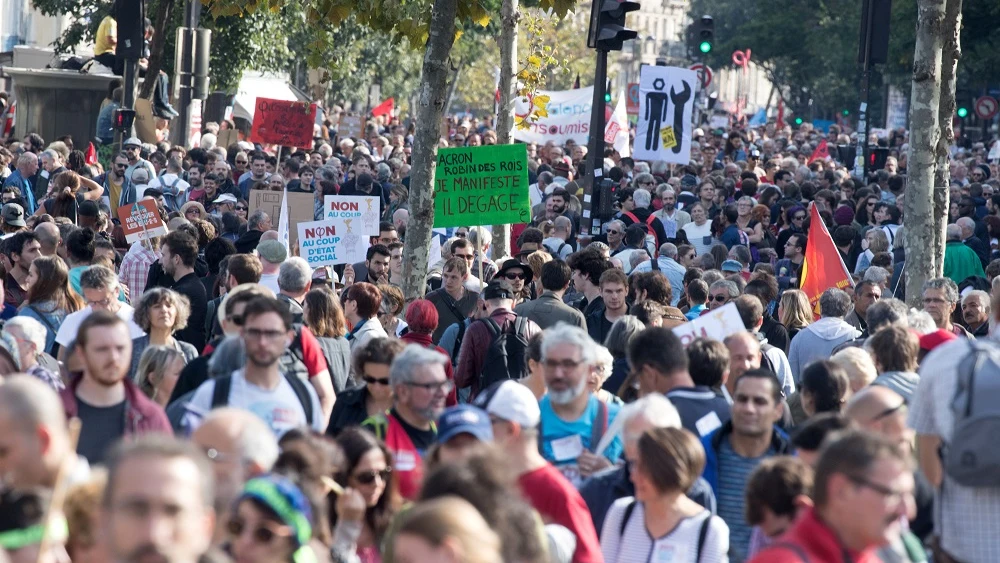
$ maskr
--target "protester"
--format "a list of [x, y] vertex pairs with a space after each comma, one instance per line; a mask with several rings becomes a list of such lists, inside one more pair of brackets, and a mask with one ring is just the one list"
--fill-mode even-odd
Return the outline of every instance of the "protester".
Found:
[[145, 332], [143, 336], [133, 339], [129, 374], [133, 381], [139, 381], [143, 374], [139, 369], [140, 359], [149, 345], [172, 348], [181, 354], [183, 362], [181, 367], [198, 356], [198, 351], [189, 343], [177, 339], [173, 336], [186, 326], [191, 316], [191, 305], [187, 298], [173, 290], [157, 287], [145, 292], [137, 303], [133, 315], [134, 322]]

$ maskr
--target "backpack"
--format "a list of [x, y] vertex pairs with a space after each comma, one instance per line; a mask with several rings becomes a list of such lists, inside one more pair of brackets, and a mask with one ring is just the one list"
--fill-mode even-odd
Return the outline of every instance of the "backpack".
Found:
[[761, 368], [767, 369], [775, 375], [780, 377], [776, 367], [772, 361], [767, 355], [768, 351], [775, 348], [774, 346], [764, 342], [761, 346]]
[[1000, 349], [969, 339], [971, 351], [959, 364], [956, 390], [951, 402], [951, 409], [954, 416], [954, 429], [942, 452], [943, 469], [955, 482], [967, 487], [1000, 487], [1000, 451], [995, 446], [995, 440], [1000, 431]]
[[557, 249], [553, 249], [547, 245], [543, 245], [549, 252], [553, 257], [557, 258], [561, 258], [561, 251], [567, 246], [569, 246], [567, 242], [563, 242]]
[[[303, 408], [307, 422], [311, 426], [315, 421], [315, 415], [310, 395], [303, 380], [293, 375], [286, 373], [282, 373], [286, 380], [291, 386], [293, 391]], [[211, 401], [211, 409], [227, 406], [229, 403], [229, 397], [231, 389], [232, 379], [232, 374], [216, 378]]]
[[495, 383], [509, 379], [519, 380], [527, 376], [528, 319], [523, 316], [517, 316], [504, 330], [491, 318], [480, 319], [490, 331], [492, 338], [486, 353], [483, 369], [480, 375], [480, 389], [486, 389]]
[[624, 212], [622, 215], [632, 220], [634, 224], [643, 225], [646, 232], [646, 245], [648, 246], [652, 244], [654, 249], [654, 256], [660, 246], [660, 242], [658, 238], [658, 234], [653, 226], [653, 223], [657, 218], [651, 213], [645, 222], [640, 221], [634, 213], [630, 212]]
[[[712, 515], [710, 513], [702, 522], [700, 526], [695, 556], [695, 563], [700, 563], [701, 555], [706, 541]], [[634, 510], [637, 500], [633, 499], [626, 507], [619, 529], [619, 538], [623, 535], [625, 530]]]

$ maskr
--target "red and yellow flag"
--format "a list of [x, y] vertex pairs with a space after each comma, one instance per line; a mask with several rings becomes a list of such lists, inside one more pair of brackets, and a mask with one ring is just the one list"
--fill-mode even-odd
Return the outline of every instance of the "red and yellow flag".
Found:
[[815, 318], [820, 317], [819, 299], [824, 291], [834, 287], [841, 289], [854, 285], [853, 280], [816, 206], [813, 203], [810, 207], [810, 225], [804, 259], [801, 272], [801, 281], [800, 288], [807, 296], [813, 309]]

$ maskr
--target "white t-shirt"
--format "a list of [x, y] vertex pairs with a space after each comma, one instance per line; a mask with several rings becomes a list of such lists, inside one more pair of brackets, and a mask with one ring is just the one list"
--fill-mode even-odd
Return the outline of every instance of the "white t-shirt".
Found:
[[708, 253], [714, 242], [711, 230], [712, 221], [707, 221], [700, 227], [693, 222], [685, 224], [682, 228], [685, 232], [690, 243], [695, 249], [698, 256]]
[[278, 285], [278, 272], [273, 274], [262, 274], [260, 279], [259, 284], [272, 290], [276, 296], [280, 291]]
[[[233, 372], [229, 397], [227, 406], [246, 410], [256, 415], [266, 422], [278, 438], [291, 429], [309, 426], [317, 432], [325, 431], [322, 409], [317, 395], [311, 384], [304, 382], [311, 400], [314, 422], [310, 425], [307, 420], [305, 410], [288, 381], [282, 376], [275, 388], [270, 390], [262, 388], [247, 381], [243, 369]], [[216, 382], [213, 378], [199, 386], [192, 396], [187, 409], [190, 413], [208, 413], [212, 407], [212, 399]], [[188, 418], [189, 430], [192, 431], [200, 425], [201, 421]]]
[[[600, 538], [604, 560], [608, 563], [654, 562], [691, 563], [707, 562], [720, 563], [728, 562], [729, 540], [729, 529], [723, 520], [707, 511], [681, 520], [671, 532], [659, 538], [651, 538], [645, 524], [643, 503], [636, 502], [622, 533], [622, 521], [627, 507], [635, 497], [625, 497], [614, 502], [608, 511]], [[705, 540], [699, 558], [697, 548], [701, 528], [706, 518], [710, 519]]]
[[[176, 187], [179, 193], [186, 191], [191, 186], [188, 182], [182, 179], [177, 174], [167, 173], [160, 176], [149, 181], [147, 188], [159, 189], [163, 186], [174, 186], [176, 181]], [[136, 197], [141, 197], [138, 193]]]
[[[62, 347], [68, 347], [71, 343], [75, 342], [79, 328], [82, 323], [93, 311], [91, 307], [87, 306], [79, 311], [67, 315], [63, 322], [60, 326], [55, 339], [58, 344]], [[128, 324], [131, 339], [135, 339], [145, 335], [146, 333], [132, 321], [134, 309], [129, 305], [122, 302], [116, 315]]]

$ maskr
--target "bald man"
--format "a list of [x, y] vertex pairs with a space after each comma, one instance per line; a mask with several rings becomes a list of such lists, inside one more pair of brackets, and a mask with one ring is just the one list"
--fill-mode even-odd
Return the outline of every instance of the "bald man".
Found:
[[226, 527], [234, 502], [250, 478], [269, 472], [279, 455], [279, 449], [275, 435], [263, 420], [249, 411], [232, 408], [220, 408], [211, 411], [191, 436], [192, 442], [204, 451], [212, 461], [215, 477], [215, 497], [214, 506], [218, 515], [216, 528], [213, 538], [213, 545], [219, 545], [226, 537]]
[[889, 388], [879, 385], [873, 385], [865, 388], [855, 394], [848, 403], [844, 414], [860, 427], [872, 431], [901, 442], [907, 442], [911, 437], [911, 431], [907, 428], [906, 419], [907, 413], [905, 400], [902, 396]]
[[729, 376], [724, 383], [730, 397], [734, 393], [735, 382], [741, 375], [747, 371], [760, 368], [762, 359], [761, 346], [757, 337], [749, 332], [741, 332], [725, 338], [724, 342], [729, 350], [730, 356]]
[[60, 232], [58, 226], [54, 223], [47, 222], [39, 224], [35, 227], [34, 232], [41, 246], [40, 251], [42, 256], [56, 256], [58, 247], [61, 240]]
[[0, 386], [0, 482], [4, 487], [22, 489], [34, 487], [51, 488], [55, 485], [60, 468], [67, 463], [75, 463], [69, 474], [75, 479], [85, 478], [88, 468], [86, 462], [78, 457], [70, 446], [64, 407], [58, 395], [49, 385], [31, 376], [20, 374], [6, 378]]

